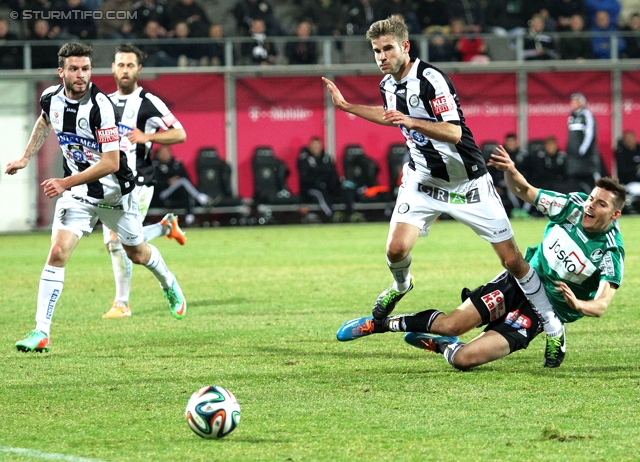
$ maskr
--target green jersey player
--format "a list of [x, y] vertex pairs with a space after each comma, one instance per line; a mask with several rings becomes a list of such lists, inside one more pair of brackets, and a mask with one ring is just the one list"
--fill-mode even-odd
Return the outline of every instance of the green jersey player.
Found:
[[[591, 194], [575, 193], [565, 195], [532, 187], [517, 170], [513, 162], [502, 147], [497, 148], [498, 155], [493, 155], [490, 164], [503, 171], [510, 190], [523, 200], [532, 204], [549, 218], [541, 244], [526, 250], [526, 259], [539, 275], [553, 308], [553, 314], [566, 324], [586, 316], [598, 317], [604, 314], [622, 280], [624, 264], [624, 247], [617, 221], [625, 202], [625, 189], [617, 181], [610, 178], [600, 178]], [[463, 289], [463, 303], [449, 315], [433, 309], [414, 314], [388, 317], [381, 326], [370, 317], [352, 320], [342, 326], [337, 334], [338, 340], [347, 341], [371, 334], [392, 331], [408, 332], [404, 339], [413, 346], [442, 353], [450, 364], [459, 369], [465, 370], [503, 357], [528, 345], [534, 337], [541, 333], [546, 314], [535, 311], [510, 273], [504, 272], [490, 282], [471, 291]], [[564, 359], [565, 345], [559, 347], [548, 341], [546, 348], [552, 350], [545, 360], [545, 367], [558, 367]], [[457, 337], [477, 327], [486, 325], [484, 332], [466, 344], [458, 341]]]

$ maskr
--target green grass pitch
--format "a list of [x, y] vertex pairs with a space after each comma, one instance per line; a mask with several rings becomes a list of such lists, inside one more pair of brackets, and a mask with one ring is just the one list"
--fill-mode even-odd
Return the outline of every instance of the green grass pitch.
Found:
[[[189, 229], [185, 248], [163, 238], [153, 241], [180, 282], [189, 304], [187, 317], [181, 321], [173, 320], [156, 280], [145, 268], [135, 267], [131, 301], [133, 317], [116, 320], [101, 320], [114, 295], [111, 266], [99, 232], [81, 241], [67, 266], [64, 290], [56, 308], [52, 330], [52, 351], [46, 355], [17, 353], [13, 344], [33, 328], [38, 281], [49, 247], [50, 234], [0, 235], [0, 460], [137, 461], [335, 461], [370, 460], [405, 461], [473, 461], [496, 460], [531, 461], [631, 461], [640, 458], [640, 310], [640, 216], [620, 219], [627, 254], [623, 284], [606, 314], [601, 319], [587, 318], [568, 326], [568, 354], [562, 367], [551, 371], [542, 367], [544, 340], [542, 335], [525, 351], [468, 372], [455, 371], [440, 355], [422, 352], [403, 343], [402, 334], [386, 334], [339, 344], [334, 333], [344, 321], [369, 314], [376, 297], [391, 281], [384, 255], [388, 224], [370, 224]], [[430, 308], [450, 310], [458, 306], [461, 287], [476, 287], [502, 270], [490, 246], [456, 221], [436, 222], [428, 238], [419, 240], [412, 254], [416, 287], [395, 309], [405, 313]], [[234, 392], [242, 408], [239, 428], [222, 440], [201, 440], [188, 427], [183, 412], [190, 395], [204, 385], [220, 385]], [[520, 248], [540, 242], [544, 219], [513, 222]], [[469, 341], [478, 331], [462, 337]]]

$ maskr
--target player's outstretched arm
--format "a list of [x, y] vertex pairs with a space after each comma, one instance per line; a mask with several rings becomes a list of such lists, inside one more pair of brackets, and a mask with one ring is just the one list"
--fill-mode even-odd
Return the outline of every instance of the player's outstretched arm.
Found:
[[4, 173], [11, 175], [14, 175], [17, 171], [26, 167], [32, 157], [37, 154], [37, 153], [52, 130], [51, 124], [45, 120], [42, 114], [35, 123], [28, 143], [22, 158], [8, 163]]
[[505, 180], [510, 191], [514, 193], [519, 198], [528, 203], [533, 204], [538, 194], [539, 189], [532, 186], [516, 168], [515, 164], [503, 146], [499, 145], [496, 149], [497, 154], [491, 154], [490, 159], [486, 165], [492, 166], [501, 171], [505, 172]]
[[186, 139], [186, 131], [181, 128], [171, 128], [167, 130], [164, 130], [153, 133], [145, 133], [136, 127], [126, 135], [133, 144], [144, 144], [149, 141], [163, 145], [170, 145], [184, 142]]
[[594, 300], [590, 300], [586, 301], [577, 299], [573, 292], [565, 282], [557, 282], [556, 288], [562, 293], [565, 300], [570, 307], [585, 316], [594, 317], [599, 317], [603, 315], [611, 302], [616, 292], [617, 288], [608, 281], [601, 281]]
[[322, 77], [323, 82], [327, 85], [327, 89], [331, 95], [333, 104], [340, 110], [350, 113], [368, 120], [382, 125], [393, 126], [393, 123], [383, 120], [384, 110], [383, 106], [368, 106], [348, 103], [344, 98], [342, 94], [334, 82], [324, 77]]

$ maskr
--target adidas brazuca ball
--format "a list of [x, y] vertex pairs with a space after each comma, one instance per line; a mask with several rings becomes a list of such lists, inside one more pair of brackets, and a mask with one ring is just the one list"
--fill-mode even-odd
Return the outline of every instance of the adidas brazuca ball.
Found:
[[232, 432], [236, 427], [240, 421], [240, 407], [234, 395], [229, 391], [219, 386], [206, 386], [193, 394], [189, 400], [186, 409], [186, 417], [188, 424], [193, 431], [199, 436], [206, 439], [212, 439], [221, 438]]

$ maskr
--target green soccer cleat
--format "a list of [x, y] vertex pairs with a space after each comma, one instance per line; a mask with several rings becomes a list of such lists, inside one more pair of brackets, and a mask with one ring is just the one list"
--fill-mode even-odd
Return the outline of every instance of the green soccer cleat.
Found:
[[399, 292], [395, 289], [393, 284], [383, 291], [375, 302], [372, 312], [373, 318], [379, 321], [384, 319], [389, 316], [394, 309], [396, 305], [402, 298], [406, 294], [414, 288], [414, 280], [412, 276], [409, 288], [404, 292]]
[[164, 295], [168, 299], [171, 312], [176, 319], [181, 319], [185, 317], [187, 312], [187, 303], [185, 298], [176, 279], [174, 279], [171, 289], [163, 289]]
[[48, 352], [51, 347], [49, 336], [45, 333], [41, 331], [37, 330], [33, 330], [28, 334], [27, 338], [17, 342], [15, 345], [18, 351], [27, 352]]

